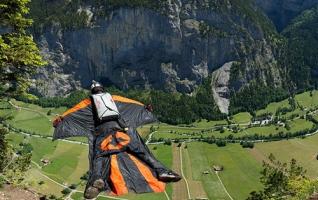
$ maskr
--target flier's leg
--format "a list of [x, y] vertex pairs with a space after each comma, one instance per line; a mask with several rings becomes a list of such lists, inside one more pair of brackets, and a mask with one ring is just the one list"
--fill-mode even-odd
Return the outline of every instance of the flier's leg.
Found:
[[175, 182], [180, 180], [181, 178], [179, 175], [166, 167], [159, 161], [156, 159], [142, 139], [136, 130], [129, 130], [128, 133], [131, 138], [131, 141], [128, 146], [128, 151], [144, 162], [149, 166], [154, 169], [157, 175], [158, 179], [163, 181], [166, 182]]
[[110, 160], [109, 156], [105, 156], [101, 157], [96, 157], [93, 161], [93, 166], [88, 183], [87, 184], [86, 189], [84, 194], [85, 198], [90, 199], [95, 198], [102, 191], [109, 191], [110, 189], [107, 183], [108, 179], [109, 179], [110, 169]]
[[89, 178], [86, 187], [85, 191], [84, 196], [87, 199], [92, 199], [96, 197], [101, 191], [105, 190], [105, 191], [109, 190], [109, 185], [108, 187], [107, 181], [109, 176], [109, 172], [110, 166], [109, 156], [98, 157], [98, 152], [96, 148], [96, 136], [90, 134], [89, 139]]
[[[110, 157], [108, 156], [102, 156], [104, 157], [99, 157], [95, 159], [95, 167], [93, 176], [94, 180], [103, 180], [104, 184], [104, 185], [103, 189], [107, 190], [108, 189], [107, 182], [109, 178], [110, 170]], [[99, 187], [98, 185], [97, 187]]]

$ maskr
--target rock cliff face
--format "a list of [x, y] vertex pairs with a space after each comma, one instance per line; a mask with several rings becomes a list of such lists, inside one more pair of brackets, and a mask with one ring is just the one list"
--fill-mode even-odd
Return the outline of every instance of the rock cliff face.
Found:
[[318, 4], [318, 0], [255, 0], [257, 6], [259, 6], [262, 10], [266, 11], [265, 12], [274, 23], [279, 31], [283, 30], [290, 22], [290, 21], [298, 15], [303, 11], [312, 7]]
[[[199, 1], [181, 0], [169, 0], [158, 9], [139, 7], [119, 7], [110, 11], [104, 16], [97, 15], [95, 5], [91, 4], [76, 5], [78, 8], [75, 14], [84, 13], [87, 19], [83, 27], [78, 28], [66, 29], [61, 21], [52, 21], [48, 24], [42, 25], [40, 21], [36, 21], [36, 26], [41, 27], [41, 31], [35, 31], [36, 39], [44, 54], [49, 59], [50, 65], [36, 77], [45, 81], [37, 81], [38, 91], [44, 95], [52, 96], [63, 94], [79, 86], [87, 87], [93, 79], [101, 81], [107, 85], [115, 85], [123, 89], [132, 88], [152, 88], [191, 93], [209, 74], [229, 61], [241, 61], [243, 75], [234, 87], [238, 89], [259, 75], [263, 76], [266, 83], [267, 75], [272, 73], [275, 60], [273, 49], [273, 42], [270, 38], [270, 24], [253, 5], [240, 5], [239, 1], [219, 1], [203, 0]], [[280, 81], [280, 74], [271, 74], [276, 77], [277, 85]], [[251, 12], [256, 12], [249, 15], [243, 12]], [[256, 61], [258, 66], [254, 66]]]
[[[243, 87], [255, 80], [274, 87], [280, 87], [286, 78], [286, 72], [277, 60], [281, 43], [281, 39], [271, 22], [261, 10], [262, 8], [275, 23], [279, 29], [287, 24], [290, 19], [302, 10], [315, 4], [318, 0], [285, 0], [278, 3], [273, 0], [264, 1], [226, 0], [162, 0], [154, 1], [150, 0], [130, 2], [125, 0], [115, 1], [117, 5], [111, 6], [115, 2], [107, 0], [103, 3], [97, 0], [84, 1], [80, 0], [76, 1], [57, 0], [53, 2], [40, 0], [32, 0], [31, 16], [36, 20], [32, 31], [45, 57], [50, 62], [49, 66], [39, 72], [34, 81], [34, 89], [40, 94], [46, 96], [64, 95], [77, 88], [89, 86], [92, 79], [97, 80], [107, 85], [114, 85], [123, 89], [134, 88], [145, 89], [149, 88], [160, 89], [171, 92], [177, 91], [191, 94], [202, 81], [219, 68], [230, 62], [235, 62], [235, 66], [222, 71], [221, 75], [212, 82], [215, 99], [219, 102], [220, 98], [224, 100], [220, 105], [228, 105], [228, 100], [232, 91], [238, 91]], [[223, 112], [227, 112], [228, 106], [224, 106]], [[221, 79], [228, 76], [226, 80]]]

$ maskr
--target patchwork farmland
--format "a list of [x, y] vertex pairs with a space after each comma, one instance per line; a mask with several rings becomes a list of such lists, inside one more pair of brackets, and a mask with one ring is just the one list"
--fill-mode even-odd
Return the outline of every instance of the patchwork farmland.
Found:
[[[174, 126], [162, 123], [149, 125], [140, 128], [143, 138], [149, 142], [149, 147], [156, 157], [167, 166], [172, 168], [179, 172], [183, 171], [184, 179], [176, 184], [167, 184], [166, 193], [158, 194], [129, 195], [119, 198], [137, 200], [150, 199], [171, 199], [175, 200], [193, 198], [226, 199], [245, 199], [251, 191], [260, 189], [262, 186], [259, 180], [262, 161], [266, 159], [271, 152], [280, 160], [288, 162], [294, 157], [307, 170], [307, 174], [314, 179], [318, 177], [317, 169], [318, 165], [316, 148], [318, 144], [318, 136], [314, 132], [294, 138], [285, 137], [289, 133], [301, 132], [307, 130], [314, 130], [317, 124], [307, 116], [318, 119], [317, 113], [318, 103], [318, 92], [314, 91], [312, 95], [307, 92], [295, 96], [296, 108], [292, 109], [288, 100], [270, 104], [265, 108], [256, 112], [254, 116], [249, 113], [241, 113], [230, 116], [228, 120], [218, 121], [198, 121], [190, 125], [184, 125]], [[17, 146], [21, 143], [29, 143], [33, 146], [32, 165], [26, 177], [25, 184], [40, 193], [64, 198], [81, 199], [85, 184], [83, 177], [88, 169], [87, 148], [86, 138], [77, 138], [64, 141], [52, 141], [50, 137], [53, 131], [51, 124], [55, 114], [61, 113], [67, 108], [44, 108], [14, 100], [10, 100], [11, 104], [7, 102], [1, 102], [0, 116], [10, 116], [3, 126], [9, 127], [11, 132], [7, 137], [12, 145]], [[248, 138], [257, 135], [258, 137], [279, 135], [284, 136], [276, 141], [254, 143], [254, 149], [243, 148], [236, 141], [244, 137]], [[211, 138], [228, 140], [226, 146], [219, 147], [214, 143], [209, 143], [204, 140]], [[64, 188], [75, 184], [76, 188], [68, 196], [64, 196], [61, 192]], [[279, 120], [271, 121], [267, 124], [260, 124], [268, 117], [279, 117]], [[213, 165], [222, 166], [223, 170], [216, 174]], [[109, 199], [105, 193], [98, 199]], [[42, 161], [48, 159], [48, 164]], [[151, 132], [152, 138], [148, 137]], [[255, 122], [260, 121], [259, 125]], [[236, 143], [232, 144], [231, 140]]]

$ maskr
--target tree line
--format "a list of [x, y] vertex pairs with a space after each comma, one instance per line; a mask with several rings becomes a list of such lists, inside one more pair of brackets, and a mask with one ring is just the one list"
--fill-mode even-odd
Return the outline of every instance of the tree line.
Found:
[[[146, 104], [150, 104], [154, 107], [154, 112], [160, 121], [163, 122], [175, 125], [180, 124], [190, 124], [199, 119], [216, 120], [226, 119], [226, 115], [221, 113], [215, 103], [211, 91], [212, 91], [209, 77], [197, 90], [197, 94], [193, 96], [177, 93], [169, 93], [158, 90], [137, 90], [133, 89], [126, 91], [122, 91], [114, 87], [105, 88], [106, 90], [112, 94], [121, 95], [130, 98], [138, 100]], [[89, 97], [89, 92], [84, 90], [80, 90], [71, 93], [71, 94], [65, 97], [40, 97], [36, 99], [31, 99], [23, 97], [17, 97], [18, 100], [39, 105], [42, 107], [59, 107], [64, 106], [70, 108], [82, 100]]]

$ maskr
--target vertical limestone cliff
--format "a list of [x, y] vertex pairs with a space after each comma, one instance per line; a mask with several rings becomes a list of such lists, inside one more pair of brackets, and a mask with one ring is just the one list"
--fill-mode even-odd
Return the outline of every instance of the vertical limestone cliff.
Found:
[[[92, 79], [100, 81], [106, 85], [113, 85], [123, 89], [135, 88], [142, 89], [154, 88], [171, 92], [193, 93], [200, 84], [212, 73], [215, 79], [212, 84], [215, 100], [220, 103], [221, 110], [226, 113], [231, 93], [239, 91], [251, 82], [261, 82], [264, 86], [281, 87], [287, 78], [285, 66], [281, 65], [278, 60], [283, 42], [282, 36], [277, 33], [274, 24], [279, 28], [285, 26], [292, 17], [302, 10], [315, 4], [316, 0], [288, 0], [276, 5], [274, 1], [245, 0], [177, 0], [113, 1], [83, 0], [71, 1], [59, 0], [55, 1], [33, 0], [31, 10], [31, 16], [35, 21], [32, 31], [45, 57], [49, 62], [49, 66], [38, 73], [34, 81], [34, 91], [41, 95], [48, 96], [64, 95], [77, 88], [88, 87]], [[234, 67], [228, 67], [232, 61], [236, 61]], [[283, 11], [276, 15], [277, 10]]]

